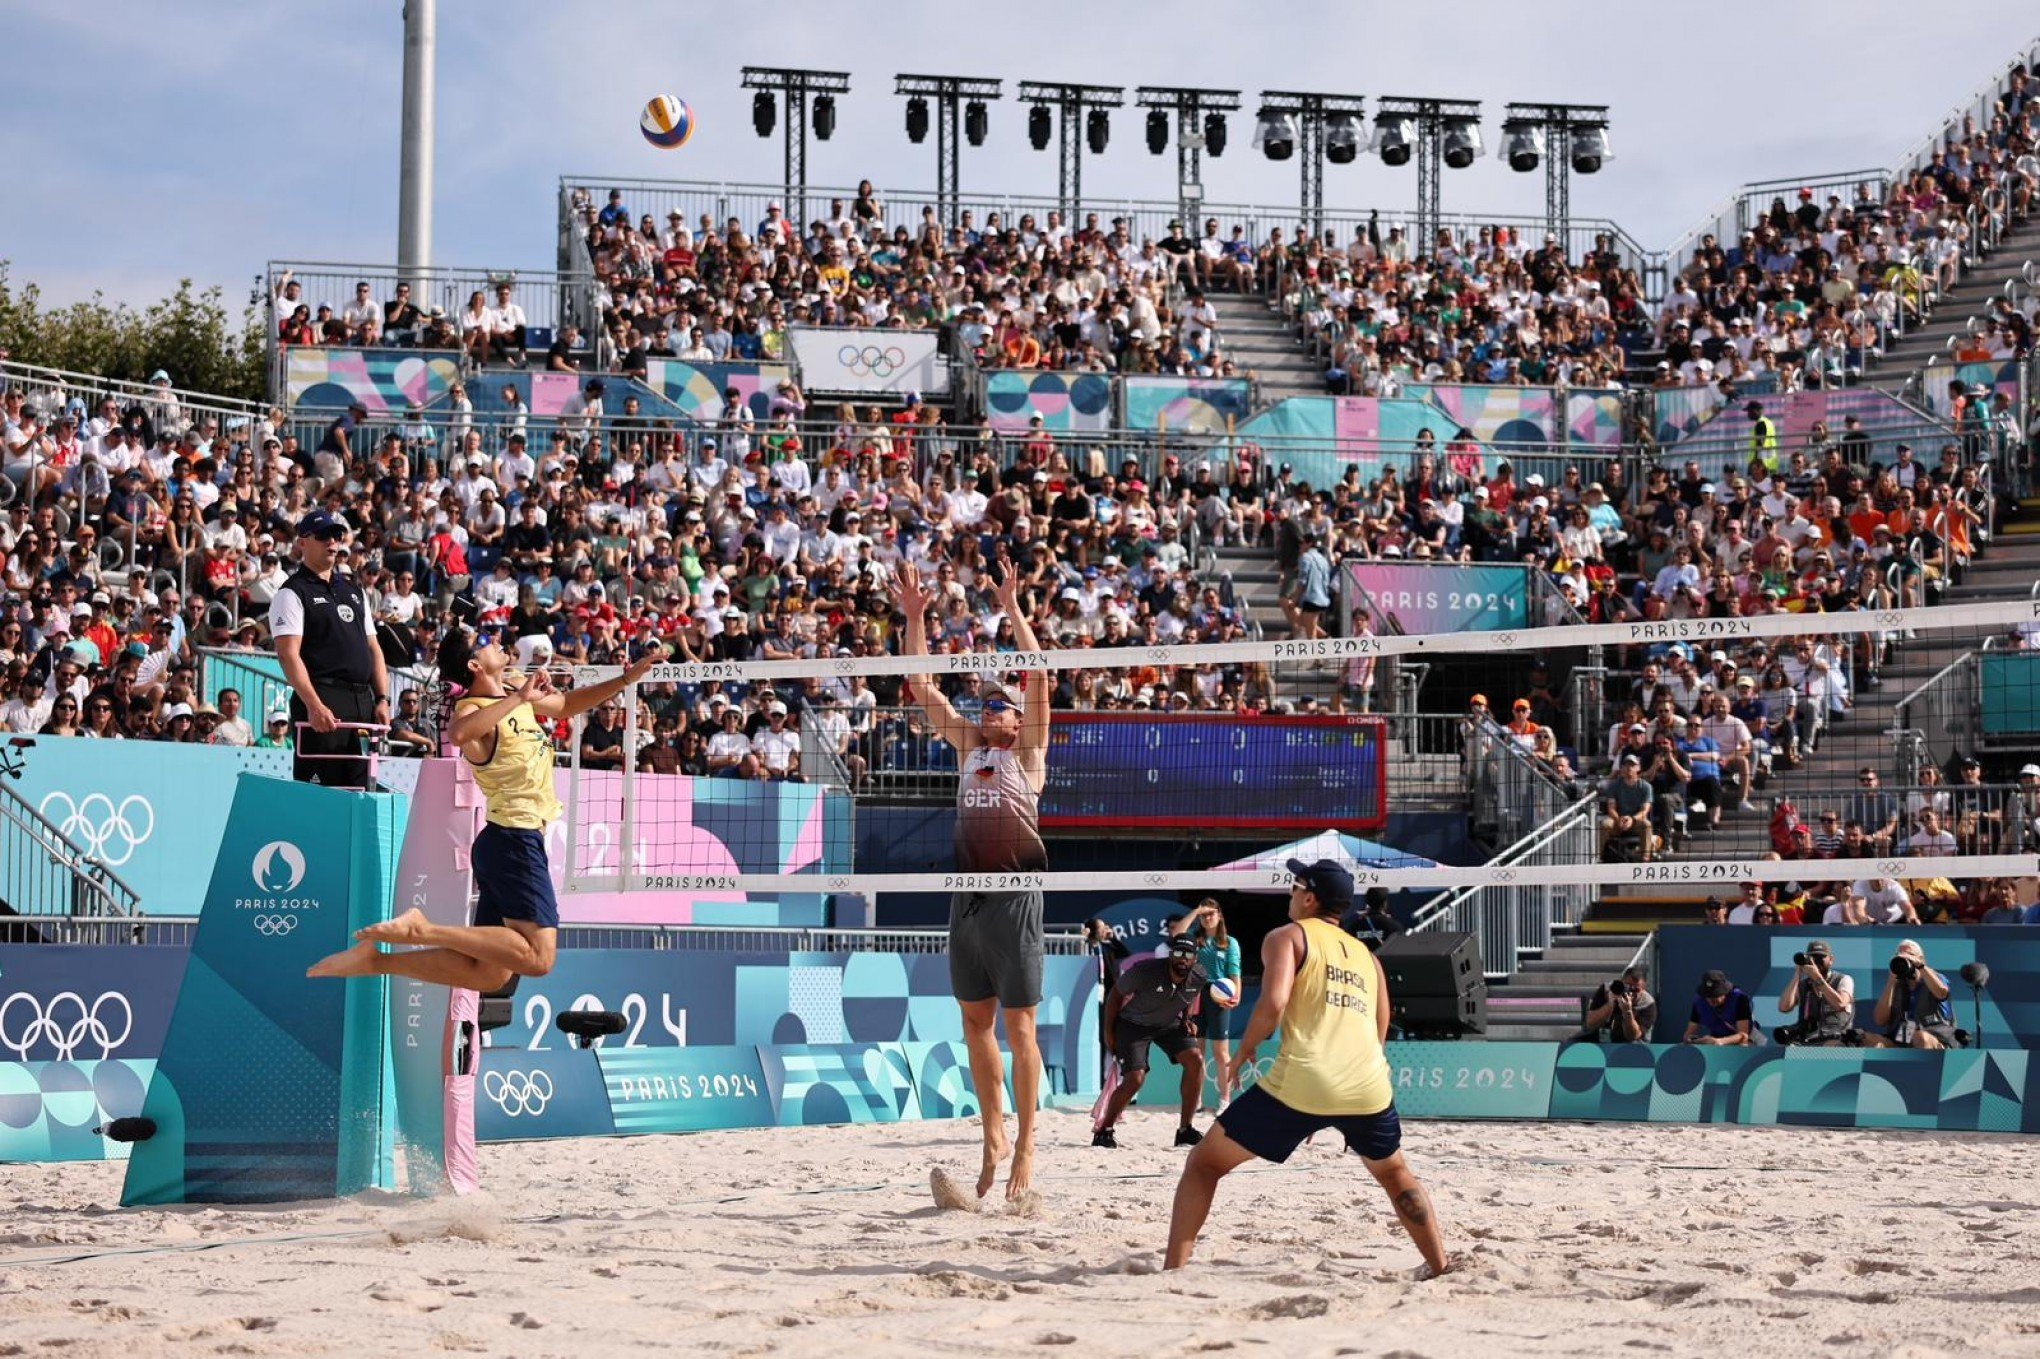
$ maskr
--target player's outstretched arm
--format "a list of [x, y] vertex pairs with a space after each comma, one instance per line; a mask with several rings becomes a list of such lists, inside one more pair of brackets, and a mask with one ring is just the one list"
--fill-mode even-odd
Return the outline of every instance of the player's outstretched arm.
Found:
[[[1045, 757], [1051, 717], [1049, 672], [1045, 671], [1025, 671], [1024, 678], [1022, 724], [1017, 746], [1019, 757], [1031, 764], [1037, 764]], [[1024, 652], [1037, 652], [1042, 648], [1021, 600], [1021, 579], [1017, 569], [1010, 569], [996, 585], [996, 598], [1005, 616], [1012, 623], [1017, 644]]]
[[[938, 734], [961, 754], [974, 748], [979, 742], [978, 728], [957, 712], [932, 676], [916, 673], [905, 677], [908, 691]], [[895, 601], [906, 618], [901, 654], [918, 658], [929, 655], [925, 620], [931, 599], [921, 584], [917, 567], [909, 563], [902, 563], [890, 587]]]

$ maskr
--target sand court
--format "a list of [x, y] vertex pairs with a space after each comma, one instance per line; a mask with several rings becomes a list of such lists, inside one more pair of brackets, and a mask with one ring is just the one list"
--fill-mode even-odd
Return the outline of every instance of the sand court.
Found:
[[1246, 1354], [1578, 1354], [1583, 1347], [1662, 1355], [1716, 1355], [1788, 1344], [1844, 1353], [2030, 1355], [2040, 1351], [2040, 1172], [2015, 1137], [1772, 1128], [1408, 1122], [1405, 1149], [1429, 1186], [1461, 1268], [1440, 1281], [1416, 1283], [1417, 1257], [1359, 1164], [1321, 1137], [1284, 1167], [1250, 1166], [1225, 1181], [1194, 1265], [1177, 1274], [1158, 1269], [1181, 1152], [1169, 1147], [1170, 1116], [1136, 1111], [1116, 1152], [1091, 1148], [1082, 1114], [1044, 1114], [1037, 1203], [1012, 1213], [997, 1190], [980, 1213], [937, 1210], [928, 1191], [930, 1169], [975, 1166], [974, 1123], [929, 1122], [484, 1146], [482, 1196], [424, 1202], [386, 1196], [262, 1209], [117, 1210], [118, 1165], [14, 1166], [0, 1213], [0, 1354], [341, 1354], [397, 1351], [581, 1356], [633, 1352], [806, 1356], [1082, 1353], [1139, 1355]]

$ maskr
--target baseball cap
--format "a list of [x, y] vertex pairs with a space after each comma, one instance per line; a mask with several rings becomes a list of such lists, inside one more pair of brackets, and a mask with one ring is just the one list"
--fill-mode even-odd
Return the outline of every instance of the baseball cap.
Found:
[[2027, 764], [2022, 767], [2019, 772], [2020, 777], [2032, 776], [2040, 777], [2040, 764]]
[[1733, 989], [1733, 984], [1725, 973], [1717, 968], [1704, 973], [1698, 987], [1698, 993], [1703, 997], [1711, 999], [1728, 995]]
[[775, 700], [766, 707], [767, 714], [783, 716], [788, 714], [788, 709], [785, 703]]
[[982, 700], [999, 700], [1017, 708], [1022, 705], [1022, 696], [1017, 690], [1000, 682], [988, 681], [981, 685], [979, 693]]
[[1350, 871], [1336, 859], [1322, 858], [1308, 864], [1299, 859], [1288, 860], [1286, 866], [1299, 882], [1315, 894], [1323, 904], [1343, 910], [1350, 905], [1354, 894], [1354, 882]]
[[165, 708], [163, 712], [163, 719], [166, 723], [179, 717], [190, 718], [194, 716], [193, 710], [189, 705], [182, 703], [174, 703]]
[[296, 535], [301, 538], [310, 537], [325, 541], [332, 541], [344, 536], [350, 531], [346, 523], [325, 510], [320, 509], [312, 511], [301, 518], [296, 525]]
[[1832, 957], [1832, 949], [1826, 941], [1816, 940], [1807, 945], [1805, 952], [1810, 956], [1819, 957]]
[[1168, 948], [1168, 952], [1172, 958], [1179, 955], [1195, 958], [1199, 950], [1199, 943], [1187, 934], [1179, 934], [1171, 937]]
[[554, 654], [554, 648], [549, 638], [542, 634], [533, 634], [519, 638], [514, 646], [520, 668], [528, 668], [551, 660]]

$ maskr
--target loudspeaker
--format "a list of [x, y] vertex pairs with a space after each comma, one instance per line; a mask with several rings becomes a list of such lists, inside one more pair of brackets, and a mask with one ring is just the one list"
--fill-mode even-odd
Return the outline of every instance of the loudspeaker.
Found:
[[1477, 937], [1470, 933], [1423, 932], [1399, 934], [1384, 943], [1378, 953], [1390, 990], [1392, 1019], [1406, 1036], [1416, 1038], [1453, 1038], [1485, 1032], [1487, 991]]

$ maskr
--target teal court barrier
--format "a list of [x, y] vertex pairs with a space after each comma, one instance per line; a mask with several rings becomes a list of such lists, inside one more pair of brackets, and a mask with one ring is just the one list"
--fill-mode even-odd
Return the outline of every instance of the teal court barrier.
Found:
[[387, 917], [406, 807], [400, 796], [350, 792], [244, 775], [238, 782], [181, 989], [141, 1110], [157, 1131], [133, 1150], [122, 1200], [125, 1205], [207, 1202], [246, 1203], [328, 1197], [394, 1185], [393, 1072], [388, 1056], [387, 983], [379, 977], [313, 984], [303, 974], [315, 960], [346, 946], [355, 930]]

